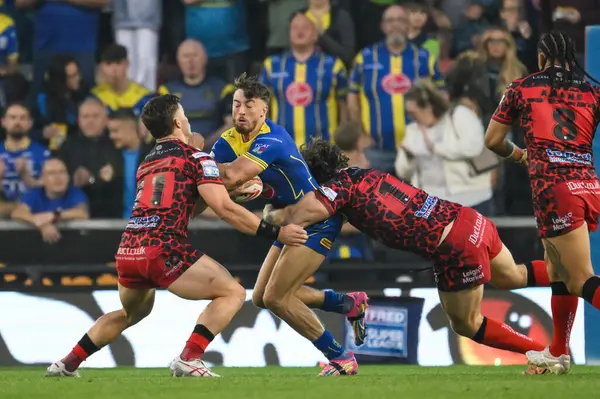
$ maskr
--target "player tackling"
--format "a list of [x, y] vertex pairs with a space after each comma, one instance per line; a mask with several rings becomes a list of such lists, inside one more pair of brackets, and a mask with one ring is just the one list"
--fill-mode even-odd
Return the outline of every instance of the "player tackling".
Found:
[[[533, 271], [531, 263], [527, 268], [516, 265], [512, 255], [502, 243], [493, 222], [470, 208], [432, 196], [388, 174], [372, 169], [347, 168], [347, 159], [338, 147], [321, 140], [314, 140], [301, 152], [320, 186], [296, 204], [277, 211], [267, 206], [264, 219], [276, 224], [295, 223], [302, 226], [307, 226], [337, 214], [344, 214], [352, 225], [374, 239], [392, 248], [410, 251], [434, 262], [433, 268], [442, 306], [449, 318], [452, 329], [458, 334], [485, 345], [519, 353], [542, 349], [543, 345], [515, 331], [508, 325], [481, 315], [481, 306], [484, 284], [488, 282], [508, 289], [521, 288], [527, 286], [528, 277], [522, 271], [532, 272], [539, 276], [545, 273], [545, 264], [539, 260], [535, 262], [537, 271]], [[540, 278], [540, 285], [545, 285]]]
[[177, 96], [165, 95], [151, 99], [143, 109], [141, 120], [156, 140], [156, 145], [143, 161], [137, 172], [137, 192], [132, 216], [127, 225], [117, 252], [118, 288], [122, 309], [108, 313], [99, 318], [67, 356], [48, 367], [46, 375], [52, 377], [79, 377], [77, 367], [91, 355], [114, 341], [127, 329], [149, 315], [153, 307], [156, 288], [164, 288], [185, 300], [212, 300], [198, 318], [195, 327], [182, 352], [169, 366], [172, 376], [217, 377], [203, 362], [201, 358], [207, 346], [229, 323], [245, 301], [245, 289], [218, 263], [187, 243], [188, 225], [195, 212], [201, 212], [206, 205], [195, 205], [202, 201], [224, 220], [243, 233], [279, 240], [287, 245], [303, 244], [307, 238], [306, 232], [298, 226], [279, 228], [264, 221], [231, 200], [220, 179], [217, 165], [209, 155], [188, 144], [192, 137], [189, 123]]

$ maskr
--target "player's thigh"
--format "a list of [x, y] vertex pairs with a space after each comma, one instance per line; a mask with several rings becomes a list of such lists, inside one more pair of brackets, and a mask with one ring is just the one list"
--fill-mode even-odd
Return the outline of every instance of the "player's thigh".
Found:
[[274, 244], [270, 249], [268, 253], [263, 262], [258, 274], [257, 280], [254, 287], [253, 294], [253, 303], [257, 306], [264, 307], [263, 297], [266, 289], [267, 284], [275, 267], [275, 265], [281, 253], [282, 249]]
[[264, 297], [265, 302], [283, 298], [287, 295], [293, 295], [320, 266], [324, 260], [325, 256], [306, 246], [294, 246], [296, 247], [285, 246], [281, 252], [266, 287]]
[[503, 243], [502, 248], [498, 254], [490, 261], [491, 278], [489, 283], [497, 288], [506, 289], [512, 289], [520, 287], [525, 287], [527, 283], [527, 269], [522, 265], [517, 265], [511, 253]]
[[118, 290], [121, 303], [127, 315], [128, 320], [133, 325], [150, 314], [152, 310], [155, 300], [155, 289], [140, 289], [128, 288], [118, 283]]
[[481, 323], [481, 305], [484, 289], [483, 284], [472, 288], [451, 292], [438, 291], [441, 304], [452, 326], [453, 330], [459, 334], [468, 336], [475, 334]]
[[168, 290], [172, 293], [184, 299], [197, 300], [210, 300], [221, 297], [232, 296], [236, 296], [245, 299], [245, 290], [231, 275], [223, 266], [207, 255], [203, 255], [174, 281], [168, 286]]

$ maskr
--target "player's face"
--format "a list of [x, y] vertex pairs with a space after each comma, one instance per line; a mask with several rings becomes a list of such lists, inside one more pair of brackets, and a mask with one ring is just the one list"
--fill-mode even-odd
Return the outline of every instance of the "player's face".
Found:
[[292, 46], [297, 47], [306, 47], [311, 46], [315, 44], [317, 40], [317, 33], [316, 29], [314, 25], [306, 16], [302, 14], [298, 14], [292, 19], [290, 26], [290, 42]]
[[188, 139], [192, 137], [191, 127], [188, 119], [185, 114], [183, 107], [179, 103], [178, 110], [174, 116], [176, 127], [180, 129], [185, 137]]
[[42, 176], [43, 185], [46, 190], [52, 193], [63, 193], [68, 189], [69, 177], [65, 164], [59, 160], [53, 159], [46, 162], [43, 167]]
[[107, 116], [105, 107], [98, 103], [92, 102], [88, 102], [81, 105], [78, 114], [78, 126], [82, 133], [87, 137], [96, 137], [102, 135], [107, 123]]
[[431, 126], [436, 123], [436, 118], [431, 107], [432, 106], [419, 107], [415, 101], [411, 100], [407, 100], [405, 103], [406, 112], [410, 117], [412, 119], [418, 124], [422, 126]]
[[408, 17], [406, 12], [402, 7], [396, 6], [390, 6], [384, 13], [382, 20], [382, 30], [386, 36], [388, 43], [396, 45], [402, 44], [406, 41], [406, 37], [408, 30]]
[[250, 99], [246, 98], [242, 90], [238, 89], [234, 94], [232, 113], [234, 124], [234, 126], [239, 133], [248, 134], [255, 131], [260, 122], [261, 126], [267, 116], [268, 106], [261, 100], [257, 98]]
[[78, 67], [76, 63], [70, 63], [65, 66], [66, 84], [67, 88], [74, 91], [79, 90], [81, 81], [81, 76]]
[[6, 131], [7, 135], [14, 138], [26, 137], [32, 126], [32, 121], [28, 110], [20, 106], [11, 106], [7, 111], [2, 121], [2, 125]]

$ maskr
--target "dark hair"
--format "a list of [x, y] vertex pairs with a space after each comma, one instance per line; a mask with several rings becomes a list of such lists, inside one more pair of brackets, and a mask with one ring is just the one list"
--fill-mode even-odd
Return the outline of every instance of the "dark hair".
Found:
[[269, 90], [267, 86], [260, 82], [256, 76], [252, 76], [248, 77], [246, 73], [242, 73], [238, 78], [236, 78], [233, 85], [235, 90], [241, 89], [245, 97], [249, 99], [259, 98], [267, 104], [269, 104], [271, 95]]
[[120, 108], [118, 109], [110, 112], [108, 116], [109, 121], [110, 120], [125, 120], [136, 121], [137, 119], [132, 108]]
[[11, 107], [18, 107], [22, 108], [26, 110], [29, 116], [29, 118], [32, 118], [32, 112], [29, 106], [24, 102], [12, 102], [5, 107], [3, 115], [5, 117]]
[[142, 122], [156, 140], [170, 135], [174, 129], [174, 116], [178, 109], [180, 100], [177, 96], [169, 94], [164, 95], [152, 98], [143, 108], [141, 116]]
[[567, 34], [557, 31], [553, 31], [543, 35], [538, 44], [538, 51], [543, 54], [542, 64], [545, 65], [549, 62], [551, 63], [549, 70], [553, 80], [551, 94], [555, 94], [555, 90], [565, 82], [573, 79], [573, 73], [576, 68], [587, 77], [595, 83], [600, 84], [595, 78], [588, 74], [582, 66], [577, 61], [575, 55], [576, 51], [574, 41]]
[[337, 146], [343, 151], [353, 151], [357, 149], [360, 138], [364, 135], [363, 127], [361, 122], [351, 121], [341, 124], [337, 129], [334, 134], [334, 140]]
[[101, 55], [101, 62], [108, 63], [118, 63], [128, 59], [128, 55], [127, 48], [121, 45], [117, 44], [111, 44], [108, 48], [107, 47]]
[[411, 100], [416, 102], [417, 106], [420, 108], [424, 108], [428, 106], [431, 106], [434, 115], [439, 118], [447, 112], [450, 108], [450, 104], [433, 84], [425, 80], [418, 80], [405, 95], [405, 101]]
[[348, 158], [344, 155], [339, 147], [329, 142], [319, 139], [313, 139], [308, 144], [301, 147], [301, 153], [304, 158], [311, 173], [316, 180], [318, 184], [324, 183], [331, 179], [334, 174], [341, 169], [348, 167]]
[[459, 55], [454, 64], [447, 73], [446, 80], [450, 101], [454, 103], [466, 98], [477, 104], [480, 111], [480, 116], [484, 118], [494, 112], [497, 104], [492, 101], [493, 93], [491, 90], [488, 77], [488, 68], [484, 58], [478, 53], [474, 51], [465, 51]]
[[75, 91], [71, 91], [67, 86], [66, 66], [70, 64], [75, 64], [80, 71], [79, 63], [71, 56], [61, 54], [52, 58], [52, 59], [46, 70], [43, 85], [43, 89], [46, 96], [45, 100], [47, 111], [47, 122], [68, 123], [68, 118], [69, 104], [73, 104], [75, 107], [85, 100], [87, 90], [83, 86]]

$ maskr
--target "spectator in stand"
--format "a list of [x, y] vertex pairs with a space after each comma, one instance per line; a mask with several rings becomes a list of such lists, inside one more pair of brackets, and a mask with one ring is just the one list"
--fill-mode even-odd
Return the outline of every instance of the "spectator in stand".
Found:
[[186, 6], [186, 26], [187, 38], [194, 39], [204, 44], [209, 57], [208, 76], [219, 76], [229, 83], [246, 70], [248, 63], [247, 51], [249, 47], [249, 38], [246, 27], [246, 0], [233, 0], [225, 2], [218, 0], [182, 0]]
[[30, 224], [39, 230], [45, 243], [54, 244], [60, 240], [60, 233], [56, 225], [57, 221], [84, 220], [89, 218], [87, 198], [83, 192], [69, 183], [69, 176], [65, 165], [61, 160], [53, 158], [46, 161], [43, 166], [42, 175], [43, 186], [33, 189], [26, 193], [12, 213], [12, 219]]
[[75, 186], [84, 190], [90, 201], [90, 213], [92, 218], [121, 218], [123, 213], [123, 205], [122, 196], [116, 195], [122, 188], [122, 184], [115, 177], [115, 165], [122, 162], [122, 154], [116, 149], [106, 133], [107, 121], [107, 109], [95, 99], [89, 98], [81, 104], [78, 115], [79, 133], [68, 138], [59, 151], [59, 158], [64, 161]]
[[0, 78], [3, 78], [7, 75], [17, 72], [18, 68], [19, 48], [15, 24], [12, 18], [3, 13], [0, 13]]
[[19, 103], [9, 105], [2, 119], [2, 126], [6, 132], [6, 139], [0, 146], [0, 174], [2, 181], [0, 204], [0, 217], [10, 214], [20, 197], [30, 189], [40, 186], [40, 176], [43, 163], [49, 158], [50, 153], [46, 148], [30, 139], [29, 135], [33, 124], [31, 114], [26, 105]]
[[296, 145], [299, 147], [309, 141], [311, 137], [321, 137], [326, 140], [330, 140], [339, 123], [347, 118], [345, 99], [347, 91], [347, 75], [343, 62], [338, 58], [316, 51], [315, 47], [317, 42], [318, 34], [316, 27], [304, 13], [298, 12], [293, 17], [290, 26], [291, 51], [280, 55], [269, 57], [265, 60], [260, 79], [273, 93], [269, 117], [285, 128], [294, 138]]
[[127, 71], [129, 67], [128, 54], [127, 50], [123, 45], [113, 44], [104, 51], [101, 58], [101, 75], [104, 81], [91, 90], [92, 95], [96, 97], [112, 111], [122, 108], [126, 108], [133, 109], [136, 115], [139, 116], [143, 107], [149, 99], [155, 96], [153, 92], [137, 83], [130, 80], [127, 75]]
[[385, 11], [381, 25], [386, 37], [385, 41], [365, 48], [356, 56], [353, 70], [350, 76], [350, 85], [348, 99], [349, 116], [355, 120], [362, 121], [365, 132], [370, 133], [375, 146], [365, 151], [372, 168], [393, 174], [397, 148], [402, 144], [407, 120], [404, 104], [404, 96], [415, 80], [422, 78], [432, 79], [438, 88], [445, 85], [436, 60], [426, 49], [421, 49], [409, 42], [407, 37], [409, 23], [406, 10], [402, 7], [393, 4]]
[[407, 111], [414, 121], [407, 127], [405, 140], [399, 150], [395, 165], [397, 175], [410, 181], [413, 185], [422, 189], [435, 196], [471, 207], [486, 216], [492, 216], [492, 193], [491, 170], [476, 171], [471, 161], [484, 152], [484, 127], [477, 114], [464, 105], [451, 106], [441, 93], [428, 82], [422, 81], [413, 86], [405, 98]]
[[234, 87], [228, 84], [220, 78], [212, 76], [207, 76], [206, 68], [208, 60], [206, 52], [203, 45], [194, 39], [187, 39], [178, 46], [177, 57], [177, 62], [182, 75], [180, 79], [168, 82], [159, 88], [159, 94], [173, 94], [180, 98], [181, 103], [185, 110], [193, 132], [201, 133], [205, 138], [205, 148], [211, 148], [222, 132], [232, 127], [233, 123], [231, 115], [231, 95]]
[[158, 56], [159, 34], [162, 22], [162, 5], [161, 0], [113, 0], [113, 22], [116, 42], [126, 47], [128, 51], [130, 63], [128, 73], [129, 78], [152, 91], [156, 90]]
[[425, 4], [419, 3], [410, 3], [405, 6], [408, 12], [409, 27], [408, 38], [417, 46], [425, 49], [437, 59], [439, 59], [440, 53], [440, 43], [437, 37], [434, 36], [427, 33], [424, 29], [428, 21], [428, 8]]
[[84, 82], [89, 87], [94, 84], [95, 56], [98, 39], [98, 26], [101, 9], [108, 4], [111, 0], [78, 0], [74, 1], [64, 0], [43, 1], [37, 0], [16, 0], [16, 7], [21, 8], [35, 7], [34, 58], [34, 71], [33, 94], [37, 95], [42, 87], [45, 72], [52, 59], [59, 54], [67, 54], [73, 56], [80, 65]]
[[332, 6], [331, 0], [308, 0], [308, 8], [303, 10], [310, 21], [314, 23], [318, 33], [318, 37], [317, 46], [324, 52], [334, 57], [341, 59], [347, 67], [350, 67], [356, 50], [355, 31], [354, 23], [349, 12], [340, 7]]
[[43, 128], [43, 140], [48, 142], [48, 146], [51, 151], [58, 151], [68, 135], [77, 133], [77, 111], [80, 105], [88, 95], [88, 89], [83, 85], [79, 65], [73, 57], [66, 55], [57, 55], [48, 66], [44, 81], [43, 92], [39, 94], [37, 101], [38, 113], [39, 113], [38, 122]]
[[484, 7], [480, 1], [474, 1], [464, 10], [463, 20], [460, 24], [456, 25], [455, 24], [453, 46], [451, 54], [453, 58], [462, 52], [470, 49], [477, 48], [480, 41], [481, 35], [489, 25], [489, 23], [484, 16]]
[[306, 7], [306, 0], [270, 0], [268, 3], [268, 22], [267, 54], [272, 55], [282, 53], [290, 49], [289, 36], [290, 18], [297, 12]]
[[117, 150], [121, 151], [121, 157], [116, 159], [114, 165], [114, 178], [116, 182], [121, 181], [119, 190], [113, 193], [116, 198], [122, 198], [122, 219], [129, 219], [132, 211], [137, 189], [136, 182], [136, 175], [139, 164], [144, 160], [145, 156], [149, 153], [153, 146], [143, 142], [138, 131], [138, 125], [136, 117], [131, 110], [121, 109], [109, 115], [108, 126], [109, 136]]
[[537, 70], [537, 41], [532, 28], [525, 17], [525, 9], [521, 5], [521, 0], [503, 0], [502, 8], [500, 14], [503, 25], [512, 35], [516, 45], [518, 59], [525, 64], [528, 70], [532, 71]]

